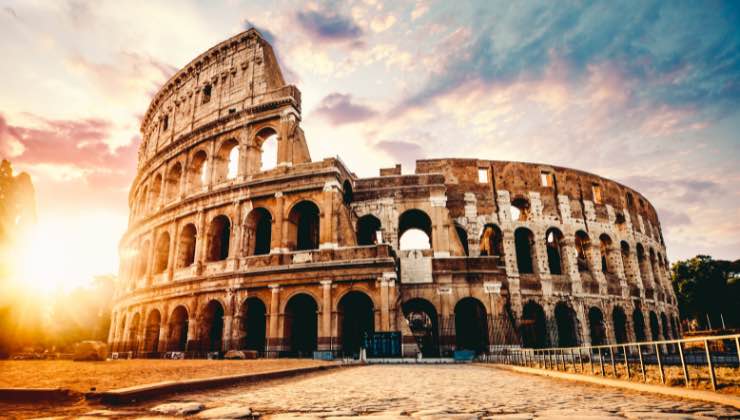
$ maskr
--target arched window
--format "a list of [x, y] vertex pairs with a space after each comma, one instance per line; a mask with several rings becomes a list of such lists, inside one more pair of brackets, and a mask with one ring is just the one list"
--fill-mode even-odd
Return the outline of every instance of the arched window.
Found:
[[533, 267], [533, 256], [532, 256], [534, 240], [534, 235], [528, 228], [518, 228], [515, 232], [515, 244], [517, 260], [517, 265], [519, 273], [524, 274], [530, 274], [534, 272]]
[[231, 139], [222, 143], [215, 157], [214, 167], [215, 175], [215, 182], [222, 182], [226, 180], [233, 179], [238, 175], [239, 153], [238, 141]]
[[278, 162], [278, 138], [277, 133], [274, 129], [267, 127], [259, 131], [256, 136], [255, 141], [260, 150], [260, 170], [264, 171], [272, 169], [276, 167]]
[[190, 184], [193, 190], [197, 190], [201, 189], [208, 184], [208, 179], [207, 156], [205, 152], [201, 150], [196, 153], [193, 157], [189, 172]]
[[615, 306], [612, 314], [614, 333], [617, 344], [625, 343], [628, 341], [627, 328], [627, 318], [623, 309], [619, 306]]
[[611, 251], [612, 241], [610, 237], [606, 234], [602, 234], [599, 238], [600, 244], [601, 264], [601, 268], [602, 272], [612, 274], [616, 272], [610, 261], [609, 255]]
[[317, 347], [318, 335], [318, 306], [313, 298], [307, 294], [301, 293], [292, 297], [288, 302], [285, 308], [284, 323], [284, 336], [289, 344], [290, 352], [294, 355], [299, 357], [304, 356], [312, 356]]
[[480, 256], [494, 256], [503, 257], [503, 236], [501, 231], [497, 225], [493, 224], [485, 225], [481, 234], [480, 243]]
[[352, 202], [353, 198], [353, 190], [352, 185], [349, 180], [345, 180], [343, 183], [343, 201], [345, 205], [349, 205]]
[[635, 336], [638, 342], [644, 341], [646, 340], [645, 329], [645, 323], [643, 314], [639, 307], [634, 309], [633, 316], [633, 324]]
[[137, 266], [136, 277], [140, 278], [144, 277], [147, 273], [148, 263], [150, 251], [150, 243], [147, 239], [140, 248], [137, 260]]
[[651, 247], [649, 250], [650, 263], [650, 267], [652, 271], [653, 277], [656, 284], [660, 284], [661, 282], [661, 277], [659, 268], [658, 263], [655, 252]]
[[563, 234], [556, 228], [550, 228], [546, 233], [546, 244], [548, 259], [548, 266], [551, 274], [558, 275], [563, 274], [564, 270], [562, 260], [562, 250]]
[[511, 217], [512, 221], [525, 221], [528, 219], [528, 215], [530, 206], [529, 201], [525, 198], [521, 197], [517, 197], [512, 200], [510, 209], [511, 213]]
[[555, 318], [557, 326], [559, 347], [571, 347], [579, 345], [578, 332], [575, 311], [567, 304], [563, 302], [559, 302], [555, 308]]
[[343, 296], [339, 302], [338, 307], [338, 323], [340, 327], [340, 334], [342, 350], [345, 355], [354, 357], [359, 354], [360, 350], [364, 345], [364, 338], [373, 333], [375, 329], [374, 322], [374, 312], [373, 303], [366, 293], [354, 291]]
[[194, 224], [190, 223], [183, 227], [180, 235], [179, 248], [179, 252], [176, 267], [181, 268], [188, 267], [194, 263], [195, 258], [196, 230]]
[[457, 234], [458, 239], [463, 249], [464, 255], [469, 255], [468, 237], [467, 232], [464, 227], [456, 223], [455, 225], [455, 229]]
[[158, 352], [161, 316], [159, 311], [155, 309], [150, 312], [147, 318], [144, 341], [144, 352]]
[[294, 206], [290, 211], [288, 219], [289, 223], [289, 243], [291, 249], [298, 250], [307, 250], [318, 249], [319, 245], [320, 219], [319, 208], [312, 201], [301, 201]]
[[581, 230], [576, 232], [575, 239], [575, 245], [577, 256], [577, 262], [579, 271], [584, 272], [588, 272], [590, 266], [589, 262], [590, 252], [590, 241], [589, 237], [587, 233]]
[[208, 236], [208, 246], [207, 261], [216, 261], [225, 260], [229, 255], [229, 244], [231, 229], [231, 224], [228, 218], [223, 215], [219, 215], [212, 220], [209, 227]]
[[644, 248], [639, 242], [636, 246], [636, 250], [640, 275], [644, 286], [648, 286], [648, 275], [651, 271], [649, 267], [649, 262], [646, 256]]
[[211, 300], [206, 306], [201, 316], [202, 322], [202, 327], [200, 339], [201, 343], [201, 350], [211, 352], [221, 351], [223, 346], [224, 314], [224, 308], [217, 300]]
[[528, 348], [541, 348], [546, 347], [548, 342], [545, 313], [541, 305], [529, 300], [524, 306], [520, 323], [520, 332], [522, 339], [522, 346]]
[[484, 305], [477, 299], [470, 297], [461, 299], [456, 305], [454, 310], [455, 318], [456, 348], [462, 350], [472, 350], [479, 354], [488, 351], [489, 339], [488, 320]]
[[596, 307], [591, 307], [588, 314], [590, 334], [591, 338], [591, 344], [593, 346], [606, 344], [606, 328], [604, 323], [604, 319], [602, 311]]
[[271, 247], [272, 216], [267, 209], [259, 207], [250, 211], [246, 220], [246, 238], [247, 244], [246, 251], [248, 256], [269, 254]]
[[189, 317], [186, 307], [180, 305], [174, 309], [169, 318], [169, 337], [167, 343], [167, 347], [168, 351], [177, 351], [181, 352], [186, 350], [187, 342]]
[[660, 340], [660, 328], [657, 315], [652, 311], [650, 311], [649, 315], [651, 332], [652, 340], [656, 341]]
[[166, 183], [166, 201], [169, 202], [176, 200], [179, 194], [180, 190], [180, 183], [182, 175], [182, 165], [178, 162], [171, 168], [167, 174]]
[[265, 304], [259, 298], [251, 297], [244, 301], [241, 312], [243, 316], [242, 323], [244, 337], [240, 347], [261, 352], [265, 351], [266, 337], [266, 318], [267, 310]]
[[154, 273], [157, 274], [164, 272], [168, 266], [169, 253], [170, 239], [170, 235], [166, 232], [162, 232], [159, 236], [156, 247], [155, 252]]
[[359, 246], [373, 245], [378, 243], [381, 230], [381, 223], [379, 219], [372, 215], [366, 215], [359, 218], [357, 224], [357, 242]]
[[150, 189], [150, 194], [149, 205], [151, 210], [156, 210], [159, 205], [162, 183], [162, 175], [158, 173], [155, 177]]
[[423, 211], [416, 209], [411, 209], [404, 212], [399, 218], [399, 247], [401, 250], [422, 249], [431, 249], [432, 227], [432, 222], [428, 215]]

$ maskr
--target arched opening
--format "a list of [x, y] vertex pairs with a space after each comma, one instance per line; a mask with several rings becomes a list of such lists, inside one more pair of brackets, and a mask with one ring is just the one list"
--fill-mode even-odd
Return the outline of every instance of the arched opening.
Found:
[[517, 262], [517, 267], [520, 274], [530, 274], [534, 272], [533, 267], [533, 256], [532, 256], [534, 241], [534, 235], [528, 228], [518, 228], [515, 232], [515, 243]]
[[399, 218], [399, 228], [398, 232], [399, 238], [399, 248], [402, 250], [431, 249], [432, 227], [432, 222], [428, 215], [423, 211], [416, 209], [411, 209], [404, 212]]
[[627, 328], [627, 318], [623, 309], [619, 306], [615, 306], [613, 310], [612, 317], [615, 339], [618, 344], [625, 343], [628, 341]]
[[640, 274], [644, 287], [649, 285], [647, 283], [648, 281], [648, 274], [651, 270], [648, 266], [649, 263], [646, 256], [644, 248], [639, 242], [636, 246], [637, 257]]
[[242, 313], [244, 317], [242, 324], [244, 328], [245, 336], [242, 347], [249, 350], [254, 350], [261, 353], [265, 351], [266, 335], [266, 314], [267, 312], [265, 304], [258, 298], [252, 297], [245, 300], [242, 306]]
[[139, 313], [135, 313], [131, 319], [128, 331], [127, 348], [126, 346], [127, 351], [137, 351], [139, 342], [138, 337], [140, 318]]
[[633, 313], [633, 326], [636, 339], [639, 342], [646, 341], [644, 317], [642, 311], [638, 308], [636, 308]]
[[216, 182], [222, 182], [236, 177], [238, 173], [239, 155], [238, 141], [231, 139], [222, 143], [215, 157], [214, 165], [215, 179]]
[[207, 261], [218, 261], [225, 260], [229, 255], [229, 245], [231, 229], [231, 225], [229, 219], [224, 215], [219, 215], [212, 220], [209, 227], [208, 236], [208, 244]]
[[478, 300], [471, 297], [461, 299], [456, 305], [455, 310], [456, 348], [459, 350], [472, 350], [479, 354], [486, 352], [489, 344], [487, 315], [484, 305]]
[[159, 335], [160, 331], [161, 315], [159, 311], [155, 309], [150, 312], [147, 320], [145, 333], [144, 350], [146, 352], [157, 352], [159, 344]]
[[341, 329], [341, 336], [342, 350], [345, 355], [350, 355], [354, 356], [358, 355], [366, 337], [374, 332], [374, 310], [372, 301], [365, 293], [354, 291], [343, 296], [338, 305]]
[[312, 357], [313, 353], [317, 348], [317, 317], [318, 307], [314, 299], [306, 294], [302, 293], [292, 297], [288, 302], [285, 309], [284, 326], [284, 336], [288, 341], [290, 351], [292, 355], [299, 357]]
[[357, 222], [357, 242], [359, 246], [374, 245], [379, 242], [379, 235], [381, 231], [381, 223], [379, 219], [372, 215], [366, 215], [359, 218]]
[[157, 274], [164, 272], [168, 268], [169, 254], [170, 240], [170, 236], [168, 232], [162, 232], [159, 236], [155, 250], [154, 273]]
[[510, 208], [511, 216], [512, 221], [520, 221], [522, 222], [527, 220], [530, 206], [529, 202], [526, 198], [522, 197], [517, 197], [512, 200]]
[[577, 263], [579, 272], [588, 272], [590, 265], [589, 261], [590, 259], [590, 239], [587, 233], [581, 230], [576, 232], [575, 239], [575, 245], [577, 257]]
[[630, 249], [629, 244], [625, 241], [620, 241], [620, 250], [622, 263], [623, 267], [623, 271], [628, 281], [632, 279], [633, 274], [634, 276], [632, 264], [630, 257]]
[[189, 172], [190, 184], [193, 190], [197, 190], [201, 189], [208, 184], [207, 179], [208, 170], [207, 165], [207, 155], [204, 151], [200, 150], [193, 156]]
[[215, 300], [211, 300], [205, 308], [201, 318], [202, 329], [200, 338], [201, 342], [201, 350], [209, 352], [217, 352], [222, 350], [222, 345], [224, 325], [224, 309], [220, 303]]
[[577, 325], [575, 311], [567, 304], [563, 302], [559, 302], [555, 308], [555, 318], [557, 326], [558, 338], [558, 343], [559, 347], [573, 347], [579, 345]]
[[414, 298], [403, 303], [402, 308], [405, 317], [411, 332], [415, 338], [421, 352], [424, 357], [434, 357], [439, 355], [439, 332], [437, 312], [432, 303], [424, 299], [418, 298]]
[[165, 193], [167, 202], [171, 202], [177, 199], [180, 191], [180, 184], [182, 176], [182, 165], [178, 162], [171, 168], [167, 174], [166, 181], [166, 189]]
[[591, 345], [601, 345], [606, 344], [606, 329], [604, 321], [603, 313], [599, 308], [595, 307], [591, 307], [588, 314], [589, 326], [590, 333], [591, 339]]
[[267, 127], [259, 131], [256, 136], [255, 143], [260, 147], [260, 171], [266, 171], [275, 168], [278, 162], [278, 138], [277, 133], [274, 129]]
[[503, 257], [503, 235], [499, 227], [494, 224], [486, 224], [483, 229], [480, 240], [480, 256], [494, 256]]
[[188, 331], [188, 327], [189, 319], [187, 309], [183, 306], [178, 306], [173, 311], [169, 320], [169, 328], [168, 351], [182, 352], [186, 350]]
[[353, 190], [352, 185], [349, 180], [345, 180], [343, 183], [343, 202], [345, 205], [349, 205], [353, 200]]
[[666, 313], [661, 313], [661, 325], [663, 333], [664, 339], [666, 340], [671, 339], [671, 335], [669, 329], [669, 325], [668, 320], [665, 314]]
[[528, 348], [542, 348], [546, 347], [548, 342], [545, 313], [541, 305], [529, 300], [524, 306], [520, 323], [520, 331], [523, 347]]
[[262, 207], [258, 207], [250, 211], [246, 220], [246, 236], [247, 244], [246, 249], [247, 255], [264, 255], [270, 253], [271, 245], [272, 217], [269, 211]]
[[150, 243], [147, 239], [140, 248], [137, 260], [138, 260], [137, 264], [136, 277], [139, 278], [146, 276], [148, 267], [150, 250]]
[[658, 265], [657, 258], [655, 252], [651, 247], [649, 250], [649, 256], [650, 260], [649, 261], [654, 280], [656, 284], [660, 284], [661, 282], [661, 278]]
[[464, 227], [456, 223], [455, 225], [455, 229], [457, 234], [458, 239], [463, 249], [464, 255], [469, 255], [468, 236], [467, 232]]
[[149, 204], [151, 210], [156, 210], [160, 203], [160, 199], [162, 184], [162, 179], [163, 179], [161, 174], [157, 174], [155, 177], [150, 189], [150, 196], [148, 204]]
[[611, 250], [612, 245], [612, 241], [610, 237], [606, 234], [601, 234], [599, 238], [600, 249], [601, 259], [601, 269], [603, 273], [607, 273], [612, 274], [616, 272], [612, 265], [610, 261], [609, 254]]
[[651, 336], [653, 341], [657, 341], [660, 340], [660, 328], [658, 318], [654, 311], [650, 311], [649, 314], [651, 332]]
[[194, 224], [191, 223], [184, 226], [180, 234], [179, 251], [178, 259], [176, 267], [179, 268], [190, 267], [194, 262], [195, 258], [196, 236], [196, 229]]
[[546, 244], [548, 260], [548, 266], [551, 274], [560, 275], [565, 271], [562, 262], [562, 252], [563, 234], [558, 228], [550, 228], [546, 233]]
[[301, 201], [294, 206], [290, 211], [288, 219], [289, 223], [289, 238], [291, 238], [291, 248], [297, 251], [318, 249], [319, 245], [320, 220], [319, 209], [312, 201]]

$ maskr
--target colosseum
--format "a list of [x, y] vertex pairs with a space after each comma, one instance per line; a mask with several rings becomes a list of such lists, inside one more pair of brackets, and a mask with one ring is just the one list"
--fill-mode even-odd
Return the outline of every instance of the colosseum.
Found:
[[156, 94], [142, 120], [138, 169], [129, 194], [130, 224], [120, 243], [121, 265], [108, 341], [114, 352], [136, 357], [217, 357], [232, 349], [263, 357], [332, 357], [356, 355], [363, 346], [373, 356], [413, 356], [445, 357], [460, 349], [484, 353], [506, 346], [540, 347], [614, 343], [675, 338], [680, 334], [675, 294], [670, 284], [666, 251], [656, 210], [639, 192], [613, 181], [582, 171], [544, 164], [475, 159], [418, 159], [414, 174], [403, 174], [400, 166], [380, 169], [377, 177], [360, 178], [337, 157], [313, 161], [301, 126], [301, 91], [286, 84], [271, 46], [252, 28], [214, 46], [181, 69]]

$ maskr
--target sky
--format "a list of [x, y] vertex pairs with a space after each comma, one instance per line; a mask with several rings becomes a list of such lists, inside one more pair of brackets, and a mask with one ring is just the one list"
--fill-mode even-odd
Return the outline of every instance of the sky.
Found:
[[75, 284], [118, 269], [118, 242], [128, 223], [127, 194], [135, 174], [140, 120], [155, 92], [175, 71], [216, 43], [253, 26], [274, 46], [287, 80], [303, 92], [303, 126], [313, 160], [337, 155], [360, 176], [376, 176], [378, 168], [401, 163], [405, 173], [413, 173], [416, 158], [465, 157], [550, 163], [590, 171], [639, 190], [657, 207], [671, 261], [705, 253], [725, 260], [740, 258], [740, 6], [737, 2], [641, 1], [512, 2], [508, 1], [448, 2], [363, 0], [335, 2], [270, 1], [75, 1], [0, 0], [0, 156], [11, 160], [16, 170], [29, 172], [37, 189], [38, 231], [35, 240], [46, 254], [48, 281]]

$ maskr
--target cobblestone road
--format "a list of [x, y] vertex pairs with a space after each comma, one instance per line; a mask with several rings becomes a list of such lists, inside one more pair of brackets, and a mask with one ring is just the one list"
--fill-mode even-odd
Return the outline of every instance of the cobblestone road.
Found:
[[191, 395], [182, 400], [202, 402], [208, 407], [221, 405], [250, 407], [267, 419], [308, 418], [333, 418], [371, 416], [373, 420], [384, 418], [458, 419], [493, 418], [527, 419], [532, 418], [568, 418], [572, 420], [590, 418], [693, 418], [740, 417], [740, 411], [716, 405], [644, 394], [610, 388], [578, 384], [473, 365], [457, 365], [435, 366], [408, 365], [380, 366], [376, 365], [346, 369], [298, 380], [281, 382], [273, 385], [246, 387]]

